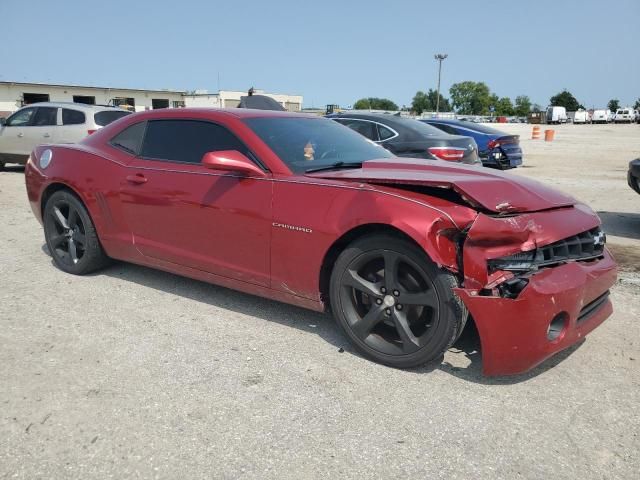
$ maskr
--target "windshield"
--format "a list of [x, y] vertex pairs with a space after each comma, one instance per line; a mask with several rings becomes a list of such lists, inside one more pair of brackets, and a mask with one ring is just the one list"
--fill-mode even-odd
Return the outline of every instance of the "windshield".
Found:
[[361, 163], [367, 160], [394, 157], [387, 150], [350, 129], [332, 120], [322, 118], [292, 117], [261, 117], [245, 119], [244, 121], [280, 158], [295, 173], [303, 173], [308, 170], [315, 169], [339, 163], [348, 164]]

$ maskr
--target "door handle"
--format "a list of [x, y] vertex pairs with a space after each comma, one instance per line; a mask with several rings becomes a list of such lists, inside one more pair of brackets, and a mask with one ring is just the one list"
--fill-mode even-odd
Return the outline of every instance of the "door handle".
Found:
[[22, 132], [20, 134], [19, 132], [17, 136], [20, 138], [22, 138], [24, 135]]
[[143, 184], [147, 182], [147, 178], [144, 175], [140, 174], [136, 174], [134, 175], [130, 175], [126, 176], [126, 180], [131, 183], [136, 184]]
[[50, 134], [49, 133], [45, 133], [44, 132], [43, 137], [48, 138], [50, 137]]

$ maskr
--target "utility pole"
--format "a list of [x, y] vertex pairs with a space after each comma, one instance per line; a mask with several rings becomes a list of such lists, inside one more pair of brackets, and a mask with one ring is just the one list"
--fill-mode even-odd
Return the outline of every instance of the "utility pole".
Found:
[[441, 74], [441, 71], [442, 61], [448, 57], [448, 54], [437, 54], [433, 57], [439, 62], [438, 77], [437, 89], [436, 108], [436, 116], [439, 112], [440, 89]]

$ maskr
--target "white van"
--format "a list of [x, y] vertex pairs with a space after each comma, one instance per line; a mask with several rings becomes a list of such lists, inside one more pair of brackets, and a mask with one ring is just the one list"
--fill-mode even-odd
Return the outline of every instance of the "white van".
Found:
[[591, 118], [591, 122], [595, 124], [596, 123], [606, 123], [610, 120], [611, 116], [611, 112], [607, 110], [601, 109], [597, 110], [594, 110]]
[[588, 123], [589, 119], [588, 111], [584, 110], [578, 110], [572, 114], [574, 124], [584, 124]]
[[614, 119], [614, 123], [631, 123], [635, 121], [635, 113], [633, 109], [627, 107], [625, 108], [621, 108], [617, 110]]
[[558, 123], [558, 124], [567, 122], [567, 113], [565, 107], [557, 106], [548, 106], [546, 113], [546, 119], [548, 124]]

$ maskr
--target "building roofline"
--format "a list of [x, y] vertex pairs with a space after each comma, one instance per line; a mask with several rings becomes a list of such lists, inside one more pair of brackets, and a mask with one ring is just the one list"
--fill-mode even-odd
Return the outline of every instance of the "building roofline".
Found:
[[[247, 96], [249, 92], [238, 90], [219, 90], [218, 92], [198, 93], [192, 93], [188, 91], [182, 95], [190, 97], [209, 96], [219, 96], [223, 93], [227, 93], [240, 94], [243, 96]], [[276, 93], [261, 91], [255, 94], [258, 95], [276, 96], [295, 97], [303, 97], [303, 95], [298, 94]]]
[[72, 84], [56, 84], [37, 82], [28, 82], [6, 81], [0, 81], [0, 85], [17, 85], [32, 86], [49, 87], [72, 88], [80, 88], [96, 90], [114, 90], [138, 92], [147, 92], [168, 93], [184, 95], [188, 92], [181, 90], [159, 89], [122, 88], [120, 87], [110, 87], [92, 86]]

